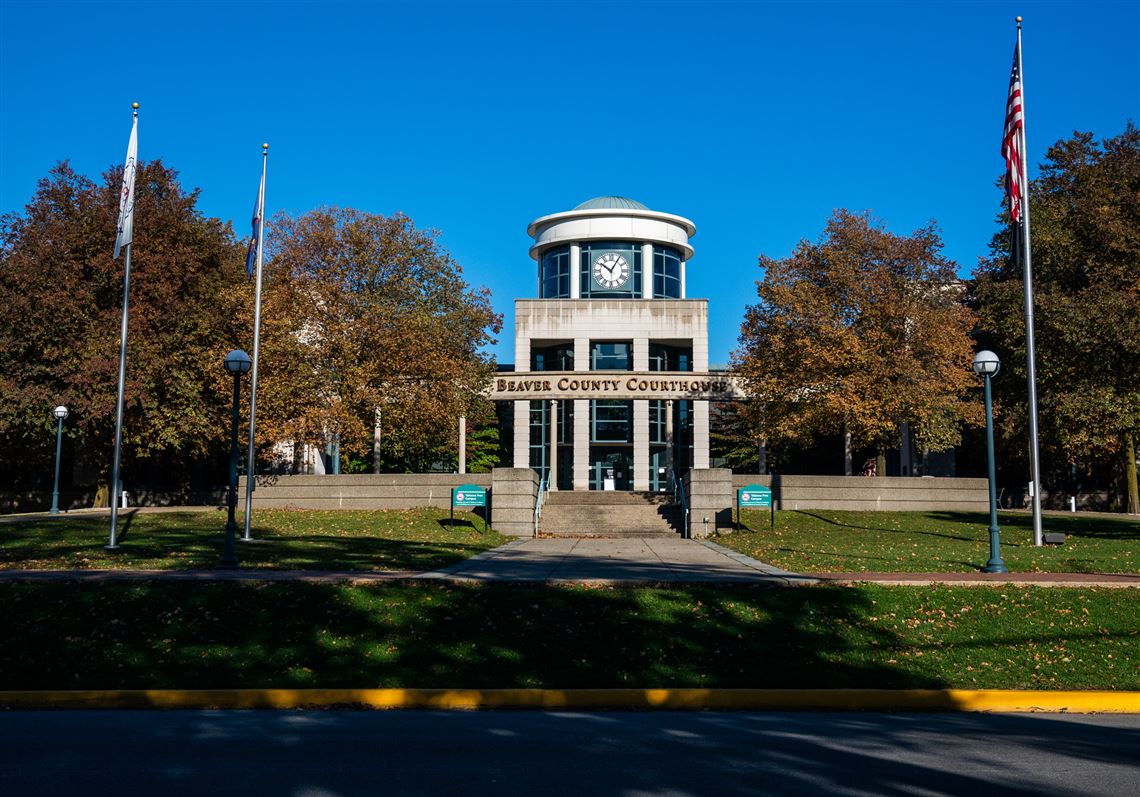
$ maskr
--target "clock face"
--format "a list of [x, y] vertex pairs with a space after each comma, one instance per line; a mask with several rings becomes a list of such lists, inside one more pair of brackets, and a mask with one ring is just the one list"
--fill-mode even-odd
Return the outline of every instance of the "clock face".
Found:
[[629, 263], [622, 255], [615, 252], [608, 252], [599, 256], [593, 263], [592, 272], [594, 281], [603, 288], [612, 289], [620, 288], [628, 281], [630, 273]]

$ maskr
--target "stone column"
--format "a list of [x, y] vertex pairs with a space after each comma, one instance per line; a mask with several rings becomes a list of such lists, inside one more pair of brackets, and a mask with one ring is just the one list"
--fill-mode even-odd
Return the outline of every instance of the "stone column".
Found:
[[[570, 267], [570, 299], [577, 299], [581, 297], [580, 290], [580, 283], [581, 279], [580, 272], [580, 245], [576, 243], [570, 245], [569, 249]], [[577, 360], [577, 351], [576, 353], [576, 362]]]
[[[649, 416], [647, 400], [633, 400], [633, 441], [634, 445], [633, 470], [633, 489], [639, 491], [649, 491], [649, 476], [650, 461], [649, 450]], [[634, 338], [633, 343], [633, 370], [638, 371], [647, 371], [649, 367], [649, 338]]]
[[665, 463], [667, 479], [668, 482], [667, 487], [671, 489], [674, 472], [674, 424], [673, 420], [674, 408], [674, 401], [670, 399], [665, 401], [666, 422], [665, 437], [665, 441], [666, 447], [665, 452], [666, 458]]
[[642, 248], [642, 287], [641, 298], [649, 299], [653, 297], [653, 247], [651, 243], [643, 243]]
[[550, 420], [550, 443], [549, 466], [549, 490], [556, 491], [558, 478], [557, 467], [558, 431], [558, 408], [559, 402], [551, 399], [549, 416]]
[[[590, 404], [589, 400], [575, 400], [574, 406], [573, 469], [573, 489], [584, 491], [589, 490]], [[584, 372], [589, 370], [589, 338], [575, 338], [574, 343], [574, 371]]]
[[514, 421], [513, 434], [514, 439], [513, 466], [517, 468], [531, 468], [530, 462], [529, 417], [529, 401], [518, 400], [513, 402]]

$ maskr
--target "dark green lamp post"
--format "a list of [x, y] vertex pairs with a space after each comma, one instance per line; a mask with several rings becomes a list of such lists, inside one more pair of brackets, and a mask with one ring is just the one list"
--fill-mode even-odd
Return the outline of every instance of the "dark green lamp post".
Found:
[[238, 566], [234, 548], [235, 537], [237, 530], [235, 519], [235, 511], [237, 498], [238, 432], [238, 409], [240, 397], [240, 379], [242, 374], [250, 370], [252, 362], [248, 354], [241, 350], [233, 350], [227, 354], [224, 364], [226, 371], [233, 375], [233, 391], [228, 501], [228, 519], [225, 530], [224, 550], [216, 568], [231, 569]]
[[53, 410], [53, 414], [57, 421], [57, 442], [55, 464], [53, 494], [50, 514], [55, 515], [59, 514], [58, 500], [59, 498], [59, 484], [61, 453], [62, 427], [63, 420], [68, 416], [69, 412], [68, 408], [63, 405], [59, 405]]
[[986, 349], [975, 354], [972, 365], [974, 372], [984, 378], [985, 409], [988, 465], [988, 480], [990, 519], [989, 533], [990, 537], [990, 557], [982, 571], [989, 573], [1004, 573], [1008, 572], [1000, 554], [1000, 531], [997, 520], [996, 497], [996, 477], [992, 409], [991, 379], [1000, 369], [1000, 361], [996, 354]]

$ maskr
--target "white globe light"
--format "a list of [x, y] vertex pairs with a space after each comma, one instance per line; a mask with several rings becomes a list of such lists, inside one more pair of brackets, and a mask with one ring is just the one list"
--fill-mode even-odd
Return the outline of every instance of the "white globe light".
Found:
[[1000, 369], [1000, 361], [997, 355], [991, 351], [987, 350], [983, 350], [976, 353], [972, 363], [972, 368], [976, 374], [984, 376], [993, 376], [997, 374]]
[[53, 411], [53, 415], [58, 419], [64, 419], [69, 416], [69, 411], [67, 407], [63, 405], [58, 405]]
[[232, 374], [243, 374], [250, 370], [252, 363], [251, 359], [247, 353], [242, 350], [232, 350], [226, 355], [225, 362], [225, 369]]

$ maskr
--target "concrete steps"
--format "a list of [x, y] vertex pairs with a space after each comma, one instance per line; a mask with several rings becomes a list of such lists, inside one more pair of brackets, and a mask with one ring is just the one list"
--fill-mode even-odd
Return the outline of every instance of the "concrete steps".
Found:
[[582, 537], [609, 537], [613, 538], [642, 537], [678, 538], [682, 527], [681, 509], [670, 504], [671, 495], [650, 493], [607, 491], [593, 491], [565, 492], [549, 492], [543, 507], [539, 530], [543, 536]]

